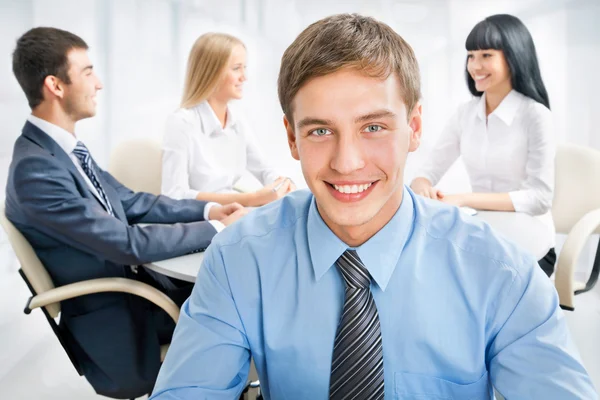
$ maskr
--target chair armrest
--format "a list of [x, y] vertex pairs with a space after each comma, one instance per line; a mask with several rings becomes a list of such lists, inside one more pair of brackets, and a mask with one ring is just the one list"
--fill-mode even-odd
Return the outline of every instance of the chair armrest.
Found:
[[28, 301], [24, 311], [27, 315], [34, 309], [77, 297], [89, 294], [105, 292], [121, 292], [131, 294], [145, 298], [164, 310], [177, 323], [180, 311], [176, 304], [165, 294], [150, 285], [130, 279], [124, 278], [98, 278], [74, 283], [58, 287], [31, 297]]
[[556, 266], [555, 274], [555, 284], [559, 297], [561, 308], [569, 310], [574, 310], [574, 298], [575, 292], [585, 287], [584, 283], [574, 282], [574, 273], [577, 260], [583, 248], [589, 237], [600, 225], [600, 209], [596, 209], [585, 214], [573, 227], [569, 233], [563, 247], [560, 252]]

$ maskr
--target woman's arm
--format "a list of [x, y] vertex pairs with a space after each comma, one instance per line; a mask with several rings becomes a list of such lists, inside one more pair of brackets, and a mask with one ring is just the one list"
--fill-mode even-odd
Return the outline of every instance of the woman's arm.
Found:
[[196, 199], [208, 202], [215, 202], [221, 204], [238, 203], [246, 207], [253, 207], [257, 206], [256, 192], [248, 193], [224, 193], [202, 192], [197, 192]]
[[189, 160], [189, 155], [188, 150], [193, 144], [187, 130], [194, 129], [193, 124], [186, 122], [181, 114], [176, 113], [171, 115], [167, 121], [166, 131], [163, 140], [162, 169], [162, 177], [161, 190], [162, 194], [175, 199], [193, 199], [197, 198], [199, 192], [190, 188], [189, 181], [189, 172], [188, 168]]
[[459, 109], [448, 122], [425, 161], [421, 169], [412, 182], [411, 187], [417, 194], [435, 199], [440, 199], [440, 193], [434, 187], [460, 155], [460, 142], [461, 128], [460, 117], [463, 109]]
[[526, 170], [526, 178], [520, 189], [509, 193], [516, 211], [523, 212], [533, 215], [542, 215], [551, 209], [554, 192], [554, 183], [555, 177], [554, 166], [556, 151], [556, 145], [553, 121], [551, 111], [539, 103], [531, 104], [527, 112], [529, 123], [527, 130], [527, 136], [528, 142]]
[[290, 191], [290, 187], [294, 184], [288, 178], [278, 178], [272, 183], [255, 192], [243, 193], [223, 193], [201, 192], [198, 193], [196, 199], [211, 202], [216, 202], [222, 204], [227, 204], [235, 202], [247, 207], [258, 207], [269, 203], [282, 197]]
[[459, 206], [466, 206], [481, 210], [526, 212], [533, 215], [541, 215], [550, 210], [553, 196], [554, 182], [554, 161], [556, 150], [551, 112], [545, 107], [537, 103], [527, 112], [530, 120], [527, 130], [528, 146], [528, 157], [526, 165], [526, 178], [519, 190], [507, 193], [465, 193], [449, 195], [445, 195], [442, 201]]
[[515, 211], [511, 198], [509, 193], [463, 193], [459, 194], [445, 194], [441, 199], [441, 201], [458, 206], [459, 207], [465, 206], [480, 210], [501, 211]]

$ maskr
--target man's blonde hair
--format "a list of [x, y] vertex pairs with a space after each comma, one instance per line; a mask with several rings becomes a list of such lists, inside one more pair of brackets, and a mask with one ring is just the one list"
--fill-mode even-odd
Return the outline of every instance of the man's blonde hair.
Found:
[[278, 92], [280, 104], [287, 119], [292, 122], [292, 102], [299, 89], [310, 79], [330, 74], [345, 68], [354, 68], [374, 77], [385, 79], [392, 73], [396, 73], [401, 86], [401, 93], [409, 114], [421, 97], [419, 67], [413, 51], [409, 44], [388, 25], [372, 18], [354, 14], [339, 14], [322, 19], [308, 26], [285, 51], [282, 58], [278, 82]]
[[207, 99], [216, 89], [226, 68], [233, 49], [237, 45], [244, 46], [243, 42], [234, 36], [222, 33], [206, 33], [199, 37], [195, 42], [188, 58], [187, 70], [181, 107], [186, 108], [191, 108]]

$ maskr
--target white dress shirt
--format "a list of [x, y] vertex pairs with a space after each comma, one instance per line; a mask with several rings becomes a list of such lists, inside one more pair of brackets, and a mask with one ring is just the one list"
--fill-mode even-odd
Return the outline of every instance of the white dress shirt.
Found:
[[[41, 130], [53, 139], [70, 158], [86, 183], [89, 189], [100, 202], [103, 202], [98, 192], [87, 175], [83, 170], [77, 157], [73, 152], [79, 140], [74, 135], [60, 127], [47, 121], [30, 114], [27, 119], [31, 123]], [[208, 222], [208, 218], [210, 210], [214, 205], [218, 205], [218, 203], [210, 202], [205, 207], [203, 212], [204, 218]], [[209, 221], [218, 232], [222, 231], [226, 226], [219, 221], [212, 220]]]
[[551, 111], [543, 105], [513, 89], [502, 101], [498, 107], [486, 118], [485, 94], [462, 105], [448, 123], [417, 176], [425, 177], [435, 186], [460, 155], [463, 159], [473, 192], [508, 193], [512, 201], [515, 211], [537, 216], [548, 228], [554, 238], [555, 230], [550, 211], [552, 203], [554, 187], [554, 162], [556, 150], [555, 137]]
[[195, 107], [187, 109], [183, 108], [179, 109], [169, 117], [163, 143], [162, 193], [171, 197], [180, 199], [189, 198], [196, 198], [199, 192], [234, 193], [233, 186], [247, 169], [264, 185], [271, 183], [280, 176], [265, 162], [254, 137], [247, 124], [228, 106], [226, 124], [224, 129], [208, 102], [204, 101]]

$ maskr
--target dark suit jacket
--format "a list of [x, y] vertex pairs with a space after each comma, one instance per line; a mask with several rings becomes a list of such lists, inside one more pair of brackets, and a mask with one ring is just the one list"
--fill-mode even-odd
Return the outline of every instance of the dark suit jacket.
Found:
[[[145, 193], [134, 193], [122, 185], [109, 174], [96, 166], [101, 184], [113, 207], [116, 217], [109, 215], [92, 193], [71, 159], [52, 138], [28, 121], [15, 144], [6, 191], [6, 216], [30, 242], [57, 286], [90, 279], [106, 277], [132, 277], [129, 266], [174, 257], [206, 248], [217, 231], [211, 224], [203, 220], [203, 213], [206, 203], [193, 200], [178, 201]], [[119, 293], [100, 293], [63, 301], [60, 326], [66, 330], [71, 338], [69, 345], [75, 353], [85, 375], [98, 393], [117, 398], [138, 397], [151, 391], [160, 366], [158, 337], [149, 303], [133, 296]], [[167, 225], [134, 226], [138, 223], [158, 223]]]

